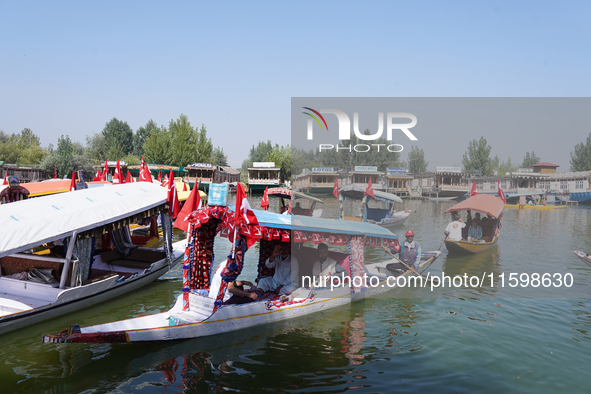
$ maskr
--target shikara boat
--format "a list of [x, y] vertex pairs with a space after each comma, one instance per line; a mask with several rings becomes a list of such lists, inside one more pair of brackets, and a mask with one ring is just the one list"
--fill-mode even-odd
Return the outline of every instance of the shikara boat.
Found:
[[583, 261], [589, 265], [591, 265], [591, 255], [581, 251], [574, 251], [575, 255], [576, 255]]
[[[173, 245], [171, 237], [172, 227], [168, 212], [166, 190], [159, 185], [143, 182], [80, 190], [20, 201], [0, 206], [0, 219], [4, 224], [0, 231], [0, 334], [80, 309], [90, 307], [95, 304], [137, 289], [159, 278], [181, 259], [185, 241]], [[139, 219], [147, 218], [158, 214], [165, 229], [163, 246], [160, 250], [140, 247], [132, 244], [127, 225]], [[50, 254], [46, 249], [54, 244]]]
[[[361, 187], [354, 185], [349, 185], [340, 189], [340, 193], [346, 198], [358, 200], [362, 200], [363, 206], [363, 213], [362, 217], [357, 217], [345, 216], [344, 220], [359, 221], [373, 223], [385, 227], [391, 227], [403, 224], [408, 218], [413, 210], [408, 210], [394, 211], [395, 203], [401, 203], [404, 201], [399, 197], [390, 193], [374, 190], [374, 198], [365, 195], [365, 190]], [[388, 208], [371, 207], [369, 204], [371, 200], [385, 203]]]
[[505, 203], [504, 208], [519, 209], [523, 209], [544, 210], [551, 210], [565, 208], [565, 206], [561, 205], [531, 205], [527, 204], [523, 205], [515, 204], [506, 204]]
[[[292, 214], [297, 215], [320, 217], [322, 213], [322, 209], [316, 209], [316, 204], [323, 204], [323, 201], [317, 198], [304, 193], [281, 187], [268, 189], [267, 196], [270, 197], [281, 198], [281, 204], [280, 213], [283, 213], [287, 211], [290, 203], [292, 204]], [[300, 206], [302, 202], [305, 202], [304, 207]]]
[[[489, 249], [495, 245], [498, 239], [500, 232], [500, 221], [502, 216], [504, 205], [503, 200], [495, 196], [483, 194], [478, 194], [467, 199], [453, 206], [445, 211], [445, 213], [451, 213], [453, 222], [453, 214], [462, 211], [473, 211], [485, 214], [491, 219], [495, 221], [494, 225], [490, 229], [490, 233], [483, 236], [488, 240], [485, 242], [471, 242], [463, 240], [457, 241], [445, 240], [446, 247], [450, 253], [479, 253]], [[471, 226], [467, 222], [466, 227]]]
[[[166, 341], [200, 337], [246, 329], [254, 326], [291, 319], [347, 304], [359, 299], [390, 290], [393, 286], [387, 284], [389, 278], [414, 275], [409, 271], [393, 273], [387, 267], [393, 260], [366, 265], [364, 259], [364, 246], [398, 245], [397, 236], [386, 229], [369, 223], [357, 223], [295, 215], [284, 215], [263, 211], [254, 211], [259, 225], [235, 224], [232, 209], [220, 206], [209, 206], [193, 213], [189, 244], [185, 256], [183, 294], [179, 296], [173, 308], [166, 312], [86, 327], [75, 325], [57, 335], [43, 335], [43, 342], [121, 342]], [[285, 243], [291, 245], [292, 255], [298, 257], [299, 263], [300, 287], [286, 300], [272, 293], [264, 293], [255, 301], [239, 305], [222, 303], [224, 292], [224, 281], [233, 281], [242, 270], [244, 252], [251, 236], [259, 240], [259, 252], [258, 279], [272, 274], [263, 263], [271, 254], [275, 245]], [[317, 251], [314, 245], [321, 242], [329, 243], [333, 249], [347, 250], [347, 244], [351, 254], [329, 251], [329, 256], [339, 262], [346, 269], [348, 274], [338, 287], [316, 287], [306, 286], [306, 279], [312, 274], [312, 265], [317, 259]], [[233, 226], [237, 226], [236, 249], [240, 251], [236, 257], [223, 262], [222, 285], [212, 293], [218, 296], [210, 298], [209, 279], [213, 264], [212, 257], [213, 241], [218, 230], [223, 237], [229, 235]], [[426, 253], [418, 269], [422, 271], [435, 261], [441, 251]]]

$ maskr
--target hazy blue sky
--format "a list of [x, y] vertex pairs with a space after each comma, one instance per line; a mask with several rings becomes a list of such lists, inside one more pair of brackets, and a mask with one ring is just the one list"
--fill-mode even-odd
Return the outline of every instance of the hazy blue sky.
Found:
[[[591, 2], [505, 1], [395, 1], [249, 2], [61, 1], [0, 1], [0, 130], [15, 134], [27, 126], [40, 136], [44, 147], [63, 134], [84, 143], [87, 135], [98, 133], [113, 116], [125, 121], [135, 130], [151, 119], [164, 126], [184, 112], [195, 127], [205, 123], [215, 146], [223, 147], [233, 166], [240, 166], [250, 147], [260, 140], [269, 140], [284, 145], [290, 143], [290, 97], [499, 97], [590, 96]], [[515, 133], [507, 131], [507, 148], [493, 144], [493, 154], [520, 162], [526, 150], [535, 150], [543, 159], [560, 165], [563, 172], [569, 169], [569, 153], [591, 130], [567, 129], [529, 139], [531, 147], [509, 144]], [[455, 141], [446, 147], [424, 145], [430, 167], [449, 164], [450, 154], [459, 163], [469, 141]], [[503, 141], [502, 135], [495, 134], [494, 141]]]

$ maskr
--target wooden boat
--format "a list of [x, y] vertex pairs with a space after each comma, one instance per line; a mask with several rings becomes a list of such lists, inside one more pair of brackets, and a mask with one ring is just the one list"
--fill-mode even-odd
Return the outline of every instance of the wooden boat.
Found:
[[[219, 289], [217, 298], [210, 298], [207, 280], [202, 275], [210, 272], [212, 263], [211, 259], [212, 239], [221, 226], [221, 235], [228, 234], [228, 224], [236, 225], [232, 211], [224, 207], [213, 207], [209, 206], [193, 213], [193, 225], [184, 265], [184, 290], [171, 310], [161, 313], [86, 327], [75, 325], [57, 335], [43, 335], [43, 342], [122, 342], [165, 341], [200, 337], [246, 329], [259, 325], [291, 319], [343, 305], [359, 299], [390, 290], [392, 286], [387, 285], [389, 278], [413, 275], [408, 271], [394, 274], [386, 268], [394, 259], [365, 266], [363, 245], [397, 245], [397, 236], [386, 229], [367, 223], [356, 223], [294, 215], [284, 215], [263, 211], [255, 211], [259, 225], [238, 225], [237, 248], [243, 252], [247, 234], [256, 234], [260, 235], [259, 278], [269, 274], [263, 263], [271, 253], [274, 246], [283, 242], [291, 243], [293, 256], [298, 257], [301, 287], [291, 294], [299, 294], [296, 298], [282, 300], [275, 294], [265, 293], [252, 303], [227, 305], [222, 303], [224, 284]], [[317, 259], [317, 249], [304, 246], [310, 240], [314, 243], [325, 241], [334, 245], [349, 245], [351, 255], [330, 251], [329, 256], [340, 262], [347, 271], [350, 280], [334, 288], [305, 287], [306, 279], [311, 274], [313, 262]], [[226, 261], [222, 279], [232, 281], [242, 270], [242, 262], [239, 254], [237, 258]], [[422, 271], [435, 261], [442, 252], [435, 251], [425, 254], [418, 270]], [[206, 286], [199, 286], [200, 280]]]
[[[394, 211], [395, 203], [401, 203], [404, 201], [399, 197], [390, 193], [374, 190], [374, 198], [365, 195], [365, 189], [355, 185], [349, 185], [340, 189], [340, 193], [346, 198], [362, 200], [363, 208], [363, 213], [362, 217], [355, 217], [345, 216], [344, 220], [359, 221], [373, 223], [385, 227], [391, 227], [403, 224], [408, 218], [413, 210]], [[387, 209], [369, 206], [370, 199], [386, 203]]]
[[[478, 194], [467, 199], [453, 206], [445, 211], [445, 213], [451, 213], [453, 218], [453, 214], [462, 211], [474, 211], [483, 213], [496, 222], [491, 229], [491, 234], [483, 234], [489, 239], [485, 242], [470, 242], [463, 240], [457, 241], [445, 240], [446, 247], [450, 253], [479, 253], [489, 249], [497, 243], [500, 232], [500, 221], [502, 216], [504, 205], [503, 200], [495, 196], [483, 194]], [[466, 223], [467, 227], [471, 224]]]
[[505, 204], [503, 208], [522, 209], [544, 210], [550, 210], [563, 208], [566, 206], [558, 205], [531, 205], [527, 204], [523, 205], [513, 204]]
[[[83, 308], [88, 308], [95, 304], [137, 289], [155, 280], [169, 270], [182, 257], [184, 241], [173, 245], [170, 236], [172, 226], [167, 213], [166, 190], [157, 184], [143, 183], [132, 183], [122, 185], [87, 189], [16, 202], [0, 206], [0, 219], [5, 224], [0, 231], [0, 334]], [[148, 217], [160, 213], [165, 228], [164, 245], [160, 250], [137, 247], [130, 244], [128, 224], [140, 218]], [[32, 253], [36, 248], [59, 241], [63, 242], [62, 256], [40, 255]], [[117, 250], [107, 250], [112, 241]]]
[[588, 254], [584, 252], [580, 251], [574, 251], [575, 255], [578, 257], [583, 261], [589, 265], [591, 265], [591, 256]]
[[[320, 217], [322, 213], [322, 209], [316, 209], [316, 204], [318, 203], [323, 204], [323, 201], [317, 198], [304, 193], [281, 187], [268, 189], [267, 196], [270, 197], [281, 198], [281, 203], [280, 214], [289, 210], [289, 204], [292, 204], [291, 214], [298, 215]], [[305, 201], [307, 207], [302, 207], [300, 203]]]

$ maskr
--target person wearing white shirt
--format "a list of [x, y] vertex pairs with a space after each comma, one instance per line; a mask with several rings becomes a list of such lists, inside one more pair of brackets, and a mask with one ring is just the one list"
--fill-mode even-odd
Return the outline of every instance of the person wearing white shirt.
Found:
[[335, 260], [329, 257], [328, 256], [328, 246], [324, 243], [320, 243], [317, 247], [319, 258], [313, 265], [312, 272], [314, 278], [313, 281], [314, 286], [319, 287], [327, 287], [330, 283], [328, 278], [334, 276], [338, 276], [342, 273], [347, 274], [347, 271]]
[[274, 268], [275, 272], [273, 276], [259, 279], [258, 285], [258, 289], [265, 292], [273, 292], [280, 295], [289, 295], [297, 288], [298, 282], [299, 264], [297, 258], [291, 255], [290, 243], [283, 243], [275, 246], [271, 255], [265, 262], [266, 268]]
[[459, 214], [455, 212], [454, 217], [454, 221], [448, 224], [444, 232], [447, 239], [454, 241], [458, 241], [462, 240], [462, 230], [466, 225], [461, 219]]

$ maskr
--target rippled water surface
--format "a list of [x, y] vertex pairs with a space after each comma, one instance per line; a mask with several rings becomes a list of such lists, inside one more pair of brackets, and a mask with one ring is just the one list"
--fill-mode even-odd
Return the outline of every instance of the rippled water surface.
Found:
[[[505, 210], [499, 246], [481, 254], [469, 256], [448, 256], [444, 246], [442, 255], [429, 270], [430, 275], [469, 275], [523, 273], [571, 273], [574, 280], [573, 287], [539, 289], [533, 292], [518, 288], [487, 286], [480, 288], [396, 289], [377, 297], [299, 319], [207, 338], [167, 343], [125, 344], [41, 344], [41, 334], [56, 333], [74, 323], [86, 325], [164, 311], [171, 307], [181, 288], [180, 268], [136, 293], [72, 314], [1, 336], [0, 373], [3, 391], [63, 393], [85, 392], [160, 393], [222, 391], [341, 392], [347, 390], [362, 392], [497, 392], [502, 391], [553, 392], [589, 392], [588, 366], [591, 361], [591, 268], [573, 255], [572, 250], [591, 251], [591, 209], [582, 206], [550, 211]], [[393, 230], [400, 235], [412, 227], [424, 251], [440, 248], [448, 218], [443, 212], [454, 204], [412, 200], [400, 206], [414, 211], [405, 225]], [[325, 199], [323, 216], [335, 216], [337, 208], [333, 197]], [[220, 257], [229, 251], [228, 241], [219, 238], [216, 242], [216, 255]], [[386, 259], [386, 255], [380, 250], [367, 250], [366, 260]], [[255, 271], [254, 263], [243, 270], [244, 279], [253, 279]], [[257, 249], [247, 252], [247, 261], [256, 262]], [[250, 198], [252, 207], [258, 206], [257, 198]]]

